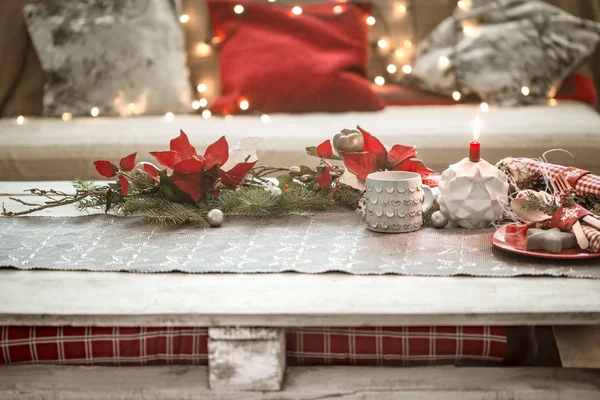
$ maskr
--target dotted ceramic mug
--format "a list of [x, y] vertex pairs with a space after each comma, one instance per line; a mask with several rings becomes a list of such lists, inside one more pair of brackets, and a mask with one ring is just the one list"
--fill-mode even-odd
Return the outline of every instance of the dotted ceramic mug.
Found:
[[366, 179], [366, 218], [368, 230], [386, 233], [401, 233], [410, 232], [420, 229], [423, 224], [423, 214], [432, 206], [434, 197], [431, 189], [422, 183], [421, 175], [412, 172], [394, 171], [382, 171], [369, 174]]

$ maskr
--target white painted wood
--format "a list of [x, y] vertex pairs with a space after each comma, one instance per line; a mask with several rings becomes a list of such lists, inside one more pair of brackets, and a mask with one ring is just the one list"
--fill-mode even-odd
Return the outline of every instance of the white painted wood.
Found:
[[0, 399], [7, 400], [149, 400], [169, 399], [244, 400], [324, 400], [328, 399], [343, 400], [528, 400], [597, 400], [600, 396], [600, 371], [592, 370], [541, 368], [461, 368], [447, 367], [403, 368], [351, 367], [289, 367], [284, 391], [272, 393], [211, 391], [208, 387], [207, 367], [71, 367], [35, 365], [0, 367]]
[[600, 325], [600, 280], [545, 278], [505, 278], [370, 276], [357, 276], [335, 273], [315, 275], [301, 274], [136, 274], [97, 272], [22, 271], [0, 269], [0, 324], [46, 325], [159, 326], [334, 326], [452, 324], [475, 325], [479, 324], [520, 325]]
[[563, 368], [596, 368], [600, 369], [600, 326], [555, 326], [553, 329]]
[[277, 391], [281, 390], [286, 368], [285, 337], [284, 329], [278, 328], [265, 328], [235, 327], [220, 328], [209, 328], [208, 350], [209, 366], [209, 386], [214, 390], [265, 391]]

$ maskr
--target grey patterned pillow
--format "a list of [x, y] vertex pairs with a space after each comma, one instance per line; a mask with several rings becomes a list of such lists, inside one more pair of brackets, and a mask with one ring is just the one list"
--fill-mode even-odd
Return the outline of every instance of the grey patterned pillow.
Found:
[[131, 115], [173, 112], [186, 112], [191, 110], [191, 91], [183, 42], [183, 34], [178, 21], [175, 4], [170, 0], [79, 0], [63, 2], [48, 2], [25, 5], [24, 13], [27, 26], [48, 79], [44, 95], [44, 114], [52, 116], [59, 116], [66, 112], [75, 115], [89, 115], [92, 108], [98, 107], [100, 115]]
[[442, 22], [417, 48], [413, 62], [412, 74], [404, 77], [402, 82], [434, 92], [449, 95], [456, 91], [462, 94], [477, 94], [484, 102], [506, 106], [530, 104], [543, 104], [569, 74], [593, 53], [600, 39], [600, 23], [575, 17], [560, 9], [542, 2], [530, 0], [478, 0], [470, 11], [458, 13]]

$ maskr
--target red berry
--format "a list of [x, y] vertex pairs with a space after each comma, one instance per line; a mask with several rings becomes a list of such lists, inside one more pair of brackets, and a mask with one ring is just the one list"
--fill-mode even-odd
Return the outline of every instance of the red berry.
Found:
[[284, 190], [287, 190], [285, 191], [289, 190], [289, 187], [286, 183], [286, 185], [284, 185]]
[[334, 204], [335, 206], [335, 200], [333, 199], [331, 199], [329, 203], [329, 204], [333, 206]]

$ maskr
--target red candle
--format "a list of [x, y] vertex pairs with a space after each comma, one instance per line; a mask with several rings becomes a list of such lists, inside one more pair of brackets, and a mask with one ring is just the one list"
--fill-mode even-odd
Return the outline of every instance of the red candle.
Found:
[[475, 163], [479, 162], [481, 158], [480, 155], [480, 148], [479, 135], [480, 131], [479, 122], [479, 116], [476, 116], [474, 124], [473, 133], [473, 139], [470, 143], [469, 160]]
[[480, 142], [475, 141], [471, 141], [470, 144], [469, 159], [470, 161], [475, 163], [480, 161]]

